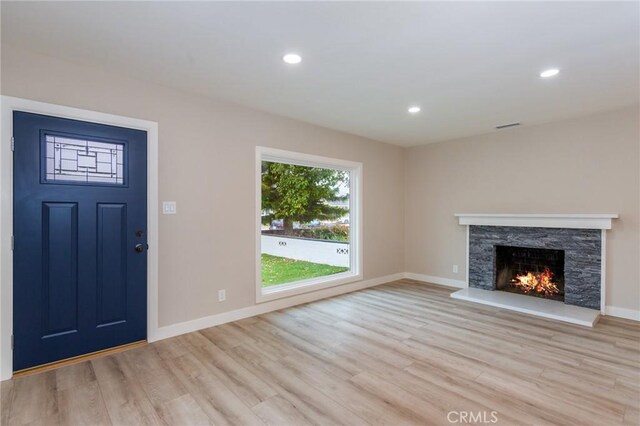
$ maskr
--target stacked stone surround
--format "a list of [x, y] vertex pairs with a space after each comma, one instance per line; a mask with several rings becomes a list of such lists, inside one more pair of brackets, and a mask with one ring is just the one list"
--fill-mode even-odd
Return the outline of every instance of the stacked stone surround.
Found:
[[601, 272], [601, 230], [593, 229], [546, 228], [530, 227], [482, 226], [470, 225], [469, 230], [469, 286], [487, 290], [495, 290], [495, 245], [503, 245], [521, 247], [556, 249], [565, 251], [565, 303], [578, 306], [600, 310]]

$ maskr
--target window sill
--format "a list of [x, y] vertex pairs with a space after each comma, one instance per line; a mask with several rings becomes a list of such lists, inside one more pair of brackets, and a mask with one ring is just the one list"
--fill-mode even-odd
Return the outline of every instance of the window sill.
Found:
[[311, 292], [346, 284], [362, 280], [362, 275], [354, 272], [343, 272], [343, 273], [322, 277], [304, 280], [286, 284], [276, 285], [264, 288], [260, 287], [256, 295], [256, 303], [261, 303]]

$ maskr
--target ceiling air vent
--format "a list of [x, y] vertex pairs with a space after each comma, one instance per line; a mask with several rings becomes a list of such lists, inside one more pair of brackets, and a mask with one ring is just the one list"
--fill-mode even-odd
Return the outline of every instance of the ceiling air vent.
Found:
[[495, 128], [498, 129], [510, 128], [511, 127], [519, 126], [522, 124], [519, 122], [512, 122], [514, 123], [510, 123], [496, 126]]

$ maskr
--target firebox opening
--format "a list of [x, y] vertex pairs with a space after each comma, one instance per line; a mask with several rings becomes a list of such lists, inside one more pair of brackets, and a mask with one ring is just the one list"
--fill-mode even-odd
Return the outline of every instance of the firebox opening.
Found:
[[496, 290], [511, 292], [550, 299], [564, 301], [564, 250], [506, 246], [495, 245], [495, 266]]

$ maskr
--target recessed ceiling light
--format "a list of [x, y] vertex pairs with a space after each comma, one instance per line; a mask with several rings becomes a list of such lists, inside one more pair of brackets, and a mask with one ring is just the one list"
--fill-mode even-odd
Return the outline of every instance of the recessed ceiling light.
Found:
[[283, 61], [288, 64], [299, 64], [302, 60], [301, 56], [297, 54], [293, 53], [290, 53], [283, 56]]
[[559, 74], [559, 69], [553, 68], [552, 69], [548, 69], [543, 71], [540, 73], [540, 77], [545, 78], [547, 78], [555, 76], [558, 74]]
[[421, 110], [422, 109], [418, 106], [411, 106], [408, 108], [408, 112], [411, 114], [416, 114], [420, 112]]

